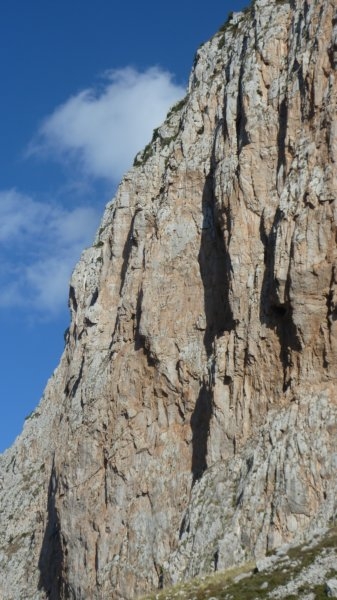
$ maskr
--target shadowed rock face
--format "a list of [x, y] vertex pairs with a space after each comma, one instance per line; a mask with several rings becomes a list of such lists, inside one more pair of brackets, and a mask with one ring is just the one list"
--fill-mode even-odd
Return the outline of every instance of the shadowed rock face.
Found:
[[64, 354], [38, 407], [14, 446], [0, 458], [0, 596], [7, 600], [77, 599], [128, 599], [169, 582], [232, 565], [304, 536], [325, 523], [335, 514], [337, 402], [336, 385], [337, 335], [336, 202], [337, 127], [336, 108], [337, 25], [334, 2], [319, 0], [310, 2], [257, 0], [245, 13], [239, 13], [197, 53], [186, 100], [173, 108], [149, 148], [137, 156], [134, 167], [123, 179], [115, 200], [107, 206], [94, 246], [84, 252], [74, 272], [70, 290], [71, 321]]

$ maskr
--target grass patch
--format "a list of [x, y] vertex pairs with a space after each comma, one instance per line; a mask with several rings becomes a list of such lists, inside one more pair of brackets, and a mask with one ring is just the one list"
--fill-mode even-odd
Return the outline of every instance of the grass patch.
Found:
[[133, 162], [133, 166], [135, 167], [140, 166], [144, 164], [148, 161], [148, 159], [152, 157], [154, 152], [153, 150], [152, 143], [152, 139], [149, 145], [148, 143], [141, 154], [136, 156]]
[[140, 166], [144, 164], [152, 157], [154, 153], [153, 144], [160, 136], [159, 132], [159, 128], [154, 128], [152, 136], [151, 141], [147, 144], [142, 152], [138, 153], [134, 160], [133, 165], [135, 167]]
[[183, 600], [204, 600], [209, 598], [215, 596], [220, 600], [219, 594], [219, 590], [224, 591], [224, 585], [226, 588], [226, 593], [232, 579], [241, 574], [251, 573], [254, 566], [251, 562], [241, 566], [232, 568], [224, 572], [218, 572], [208, 576], [196, 578], [188, 582], [184, 582], [171, 587], [165, 588], [164, 590], [158, 591], [144, 597], [143, 600], [177, 600], [177, 598]]
[[[176, 132], [173, 136], [165, 138], [161, 137], [159, 131], [159, 127], [153, 130], [152, 140], [147, 145], [142, 152], [138, 153], [134, 160], [133, 165], [135, 167], [143, 165], [154, 155], [154, 150], [153, 146], [154, 142], [159, 138], [161, 146], [163, 148], [167, 146], [173, 141], [175, 141], [178, 135], [179, 131]], [[171, 112], [176, 110], [180, 110], [180, 108], [174, 108], [178, 105], [175, 105], [171, 110]], [[185, 103], [186, 99], [183, 99], [181, 102]]]
[[[212, 598], [219, 600], [250, 600], [267, 598], [271, 591], [279, 587], [284, 586], [294, 579], [305, 569], [311, 565], [324, 549], [337, 549], [337, 527], [332, 527], [323, 539], [317, 540], [317, 544], [310, 547], [306, 545], [290, 548], [287, 555], [279, 557], [278, 561], [266, 571], [258, 572], [251, 563], [222, 572], [218, 572], [206, 577], [196, 579], [165, 589], [144, 597], [144, 600], [208, 600]], [[287, 600], [298, 600], [304, 594], [311, 592], [315, 594], [315, 600], [322, 600], [326, 597], [325, 584], [319, 584], [312, 586], [308, 583], [301, 584], [296, 592], [283, 597]], [[327, 579], [334, 576], [336, 572], [332, 570], [325, 575]], [[244, 575], [239, 581], [234, 582], [238, 575]]]
[[32, 419], [38, 418], [40, 415], [40, 413], [35, 409], [29, 413], [25, 418], [24, 420], [26, 421]]
[[185, 96], [185, 97], [172, 106], [168, 113], [168, 117], [169, 117], [173, 114], [180, 112], [186, 104], [187, 102], [187, 96]]
[[234, 35], [237, 32], [238, 28], [238, 24], [232, 22], [233, 14], [233, 12], [230, 12], [227, 21], [221, 26], [216, 35], [217, 36], [219, 36], [218, 47], [219, 51], [220, 50], [225, 46], [226, 40], [226, 35], [225, 35], [227, 31], [231, 31]]
[[162, 147], [166, 147], [166, 146], [170, 145], [171, 142], [176, 140], [178, 135], [178, 133], [172, 136], [167, 138], [163, 138], [161, 139], [161, 143]]

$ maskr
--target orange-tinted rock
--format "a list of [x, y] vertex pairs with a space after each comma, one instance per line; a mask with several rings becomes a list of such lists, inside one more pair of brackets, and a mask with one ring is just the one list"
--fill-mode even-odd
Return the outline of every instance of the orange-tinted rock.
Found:
[[48, 385], [42, 403], [29, 420], [16, 444], [1, 457], [0, 593], [5, 600], [57, 598], [129, 599], [166, 583], [261, 556], [284, 542], [300, 538], [327, 524], [335, 512], [337, 403], [336, 380], [337, 341], [336, 198], [337, 122], [336, 15], [333, 1], [317, 0], [310, 3], [257, 0], [247, 12], [233, 15], [226, 27], [198, 51], [185, 101], [173, 109], [147, 149], [137, 156], [134, 168], [124, 177], [114, 201], [108, 205], [94, 246], [85, 251], [73, 275], [70, 290], [71, 323], [63, 359]]

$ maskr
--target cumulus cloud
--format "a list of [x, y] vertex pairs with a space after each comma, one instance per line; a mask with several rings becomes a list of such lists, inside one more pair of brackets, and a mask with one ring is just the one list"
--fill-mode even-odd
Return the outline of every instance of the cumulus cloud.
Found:
[[185, 90], [174, 82], [171, 74], [158, 68], [153, 67], [143, 72], [130, 68], [110, 71], [105, 74], [100, 86], [83, 90], [69, 99], [44, 120], [29, 148], [28, 155], [47, 156], [75, 166], [88, 176], [101, 178], [117, 182], [125, 170], [131, 166], [133, 157], [150, 139], [152, 130], [161, 124], [170, 106], [183, 96]]
[[82, 206], [67, 209], [59, 205], [38, 201], [13, 189], [0, 192], [0, 255], [1, 259], [0, 278], [0, 307], [11, 307], [16, 306], [47, 315], [53, 315], [66, 305], [69, 278], [75, 263], [84, 247], [91, 243], [95, 231], [98, 225], [99, 217], [98, 211], [92, 207]]
[[59, 188], [54, 193], [55, 202], [46, 202], [21, 193], [14, 189], [0, 191], [0, 308], [17, 306], [35, 313], [53, 315], [66, 305], [69, 278], [74, 265], [84, 247], [90, 244], [99, 220], [99, 209], [92, 206], [65, 207], [70, 195], [78, 202], [82, 192], [87, 197], [90, 188], [95, 199], [101, 185], [113, 187], [131, 164], [135, 155], [148, 143], [153, 129], [162, 123], [170, 106], [183, 96], [185, 90], [175, 83], [171, 74], [159, 68], [153, 67], [141, 72], [131, 67], [107, 72], [97, 86], [83, 90], [68, 99], [42, 122], [26, 153], [27, 157], [35, 156], [39, 160], [56, 160], [67, 166], [71, 175], [66, 182], [60, 180]]

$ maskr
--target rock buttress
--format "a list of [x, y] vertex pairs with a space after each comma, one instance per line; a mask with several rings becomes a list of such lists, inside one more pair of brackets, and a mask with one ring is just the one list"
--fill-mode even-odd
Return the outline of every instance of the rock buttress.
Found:
[[311, 3], [257, 0], [250, 8], [231, 17], [225, 27], [197, 52], [186, 98], [175, 106], [121, 183], [115, 200], [108, 205], [93, 247], [85, 251], [73, 274], [70, 290], [71, 323], [61, 363], [49, 383], [42, 401], [14, 446], [1, 457], [0, 591], [6, 600], [131, 598], [167, 583], [257, 557], [287, 541], [308, 535], [335, 515], [337, 306], [336, 301], [336, 129], [336, 15], [333, 2], [318, 0]]

